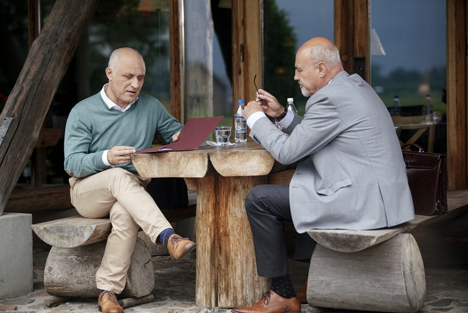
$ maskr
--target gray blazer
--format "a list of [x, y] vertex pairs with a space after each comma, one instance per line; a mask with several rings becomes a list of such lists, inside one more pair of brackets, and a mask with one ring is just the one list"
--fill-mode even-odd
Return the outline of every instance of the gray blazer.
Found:
[[310, 229], [354, 229], [359, 230], [389, 227], [414, 219], [414, 209], [401, 150], [391, 118], [384, 104], [372, 88], [360, 76], [342, 71], [334, 77], [330, 83], [311, 96], [306, 105], [306, 112], [303, 118], [296, 115], [291, 125], [283, 133], [267, 118], [261, 118], [254, 125], [249, 135], [270, 152], [277, 161], [286, 165], [299, 161], [289, 187], [292, 218], [297, 231], [302, 233]]

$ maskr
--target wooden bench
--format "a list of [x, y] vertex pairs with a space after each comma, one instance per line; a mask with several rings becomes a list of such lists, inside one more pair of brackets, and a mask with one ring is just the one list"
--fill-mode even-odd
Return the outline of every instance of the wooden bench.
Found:
[[[108, 218], [92, 219], [79, 216], [73, 216], [31, 225], [32, 229], [41, 240], [52, 246], [46, 261], [44, 273], [44, 283], [46, 291], [52, 295], [60, 297], [94, 297], [99, 295], [95, 282], [95, 275], [100, 265], [104, 251], [107, 238], [111, 231], [111, 223]], [[139, 298], [150, 294], [154, 286], [154, 271], [150, 252], [147, 245], [151, 242], [144, 232], [140, 232], [128, 272], [126, 285], [121, 295], [122, 297]], [[171, 224], [196, 215], [196, 192], [189, 190], [189, 207], [170, 210], [161, 210]]]
[[377, 312], [415, 312], [423, 308], [426, 291], [426, 287], [424, 267], [419, 247], [410, 232], [418, 226], [443, 221], [463, 215], [468, 212], [468, 190], [448, 192], [448, 212], [442, 215], [430, 216], [423, 216], [417, 215], [414, 220], [398, 226], [386, 229], [362, 231], [342, 230], [308, 230], [309, 235], [318, 243], [314, 251], [310, 264], [308, 282], [307, 298], [310, 306], [339, 309], [372, 311]]

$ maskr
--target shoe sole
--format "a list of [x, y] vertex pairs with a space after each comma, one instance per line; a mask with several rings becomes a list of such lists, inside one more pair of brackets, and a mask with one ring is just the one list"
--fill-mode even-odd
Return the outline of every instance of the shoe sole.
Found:
[[179, 257], [177, 260], [181, 260], [182, 259], [192, 252], [196, 247], [196, 243], [194, 243], [188, 247]]

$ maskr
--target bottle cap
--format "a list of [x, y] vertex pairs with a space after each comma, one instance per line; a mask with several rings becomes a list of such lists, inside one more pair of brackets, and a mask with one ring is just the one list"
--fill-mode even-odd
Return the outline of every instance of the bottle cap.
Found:
[[287, 102], [292, 102], [295, 100], [292, 98], [287, 98]]
[[237, 103], [238, 101], [238, 104], [243, 104], [244, 102], [244, 100], [242, 99], [238, 99]]

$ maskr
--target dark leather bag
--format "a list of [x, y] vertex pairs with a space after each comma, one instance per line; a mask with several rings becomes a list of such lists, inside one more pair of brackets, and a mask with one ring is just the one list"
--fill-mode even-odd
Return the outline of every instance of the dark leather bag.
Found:
[[[434, 153], [424, 152], [423, 148], [416, 144], [405, 144], [402, 148], [402, 152], [407, 171], [408, 181], [413, 199], [415, 214], [420, 215], [431, 215], [442, 214], [446, 212], [448, 208], [447, 203], [447, 191], [448, 179], [446, 161], [445, 155]], [[419, 151], [404, 150], [407, 146], [416, 147]]]

